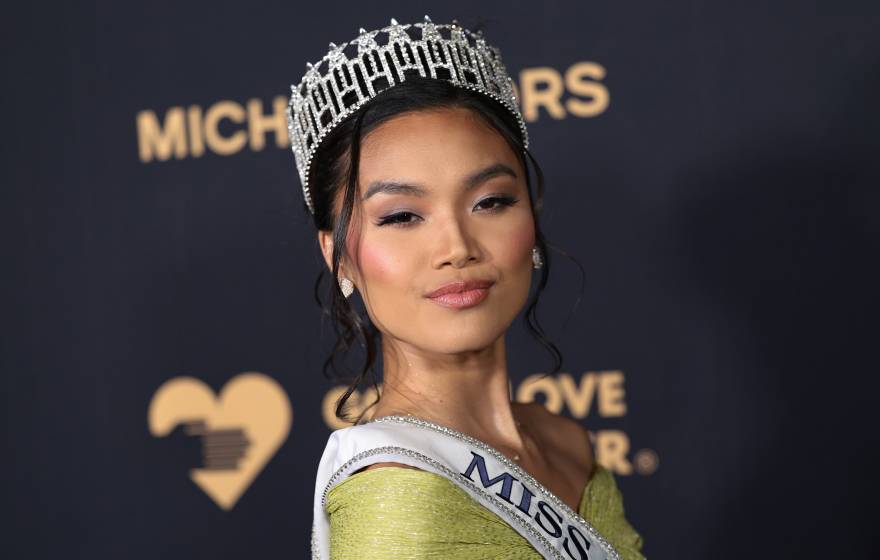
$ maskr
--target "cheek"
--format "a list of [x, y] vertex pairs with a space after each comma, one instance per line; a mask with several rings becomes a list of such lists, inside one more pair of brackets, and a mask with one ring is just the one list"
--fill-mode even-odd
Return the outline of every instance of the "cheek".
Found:
[[387, 279], [392, 275], [395, 268], [395, 260], [393, 251], [383, 247], [372, 244], [365, 244], [361, 249], [361, 255], [360, 264], [362, 272], [368, 279], [375, 279], [382, 280]]
[[362, 280], [369, 281], [387, 276], [393, 268], [391, 260], [393, 254], [388, 247], [383, 247], [377, 244], [363, 233], [359, 218], [353, 218], [346, 241], [346, 250], [355, 265]]
[[531, 253], [535, 243], [535, 235], [533, 223], [529, 222], [521, 225], [521, 227], [513, 228], [505, 238], [503, 248], [503, 252], [506, 261], [515, 266], [521, 264], [522, 260], [528, 259], [531, 262]]
[[359, 246], [358, 267], [363, 281], [367, 283], [369, 288], [369, 283], [386, 284], [394, 284], [407, 275], [403, 270], [403, 248], [392, 244], [387, 244], [368, 239], [363, 239]]

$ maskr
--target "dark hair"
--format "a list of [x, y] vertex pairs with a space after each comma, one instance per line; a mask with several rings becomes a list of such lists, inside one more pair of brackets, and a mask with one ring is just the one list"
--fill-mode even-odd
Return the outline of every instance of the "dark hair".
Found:
[[[329, 308], [322, 303], [320, 286], [328, 268], [323, 266], [315, 284], [315, 299], [332, 321], [338, 338], [333, 351], [324, 362], [323, 374], [330, 379], [342, 378], [329, 372], [336, 372], [336, 360], [340, 353], [346, 353], [360, 337], [366, 356], [360, 371], [354, 376], [345, 376], [350, 385], [337, 402], [335, 413], [338, 418], [350, 422], [359, 422], [364, 413], [351, 420], [345, 409], [346, 400], [366, 381], [370, 372], [372, 387], [378, 392], [378, 382], [375, 370], [377, 329], [368, 316], [361, 316], [342, 294], [336, 281], [354, 206], [357, 189], [361, 142], [364, 136], [388, 119], [405, 113], [441, 108], [466, 108], [472, 111], [501, 134], [519, 158], [525, 172], [528, 194], [533, 212], [537, 245], [545, 259], [537, 289], [528, 303], [523, 319], [528, 330], [552, 355], [555, 364], [551, 374], [558, 372], [562, 362], [561, 352], [545, 334], [537, 319], [536, 306], [549, 277], [552, 260], [547, 251], [547, 245], [539, 226], [538, 214], [542, 204], [544, 188], [543, 172], [529, 151], [525, 149], [517, 120], [507, 108], [490, 97], [442, 80], [422, 77], [416, 73], [404, 81], [384, 90], [334, 128], [324, 139], [314, 156], [309, 179], [311, 195], [315, 211], [313, 219], [318, 230], [333, 231], [332, 275], [329, 279]], [[534, 165], [537, 182], [537, 199], [533, 196], [526, 155]], [[333, 215], [334, 201], [344, 187], [342, 207], [338, 216]]]

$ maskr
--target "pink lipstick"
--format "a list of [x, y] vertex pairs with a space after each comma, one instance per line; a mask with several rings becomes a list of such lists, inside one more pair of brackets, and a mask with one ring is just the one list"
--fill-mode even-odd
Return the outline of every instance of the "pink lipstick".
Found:
[[488, 280], [471, 280], [467, 281], [459, 281], [450, 283], [430, 292], [425, 296], [434, 302], [445, 307], [460, 309], [471, 307], [476, 305], [485, 300], [488, 295], [489, 289], [494, 283], [494, 281]]

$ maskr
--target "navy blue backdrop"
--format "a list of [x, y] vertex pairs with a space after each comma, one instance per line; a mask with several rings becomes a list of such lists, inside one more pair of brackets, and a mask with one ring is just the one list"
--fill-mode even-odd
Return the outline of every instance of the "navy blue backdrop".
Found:
[[[540, 382], [551, 360], [516, 322], [507, 340], [514, 393], [577, 419], [593, 433], [599, 460], [613, 469], [623, 493], [627, 516], [643, 536], [649, 558], [867, 557], [878, 548], [868, 506], [875, 496], [876, 327], [878, 231], [877, 181], [880, 8], [869, 2], [442, 2], [345, 2], [334, 3], [262, 2], [107, 2], [8, 7], [4, 44], [7, 133], [3, 134], [4, 331], [2, 352], [5, 421], [6, 558], [306, 558], [315, 469], [334, 422], [328, 411], [339, 385], [321, 377], [320, 366], [334, 339], [312, 299], [312, 284], [322, 264], [280, 117], [291, 86], [328, 48], [390, 21], [416, 22], [427, 12], [435, 22], [483, 23], [487, 40], [499, 47], [519, 90], [535, 154], [548, 180], [542, 224], [550, 242], [576, 257], [587, 271], [582, 300], [577, 266], [558, 254], [539, 316], [565, 357], [562, 373]], [[201, 456], [208, 437], [219, 438], [233, 454], [252, 451], [245, 463]]]

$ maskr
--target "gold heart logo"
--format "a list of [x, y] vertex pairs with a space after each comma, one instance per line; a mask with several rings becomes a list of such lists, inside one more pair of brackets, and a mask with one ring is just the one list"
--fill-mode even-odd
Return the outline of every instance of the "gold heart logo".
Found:
[[168, 380], [156, 391], [149, 406], [148, 423], [150, 433], [156, 437], [166, 436], [181, 424], [187, 425], [187, 434], [203, 436], [205, 468], [190, 469], [190, 478], [225, 511], [231, 509], [271, 458], [289, 434], [293, 413], [285, 391], [274, 379], [259, 372], [243, 372], [227, 382], [217, 397], [211, 388], [199, 379], [185, 376]]

